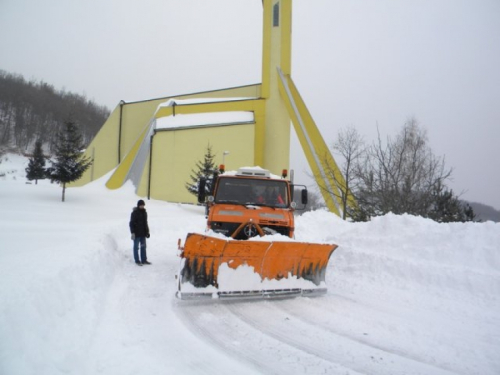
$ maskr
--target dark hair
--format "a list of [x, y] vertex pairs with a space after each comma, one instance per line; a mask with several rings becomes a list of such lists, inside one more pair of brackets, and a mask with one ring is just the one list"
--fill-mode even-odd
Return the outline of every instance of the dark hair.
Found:
[[142, 199], [137, 202], [137, 207], [142, 206], [140, 205], [145, 206], [145, 204], [144, 199], [143, 201]]

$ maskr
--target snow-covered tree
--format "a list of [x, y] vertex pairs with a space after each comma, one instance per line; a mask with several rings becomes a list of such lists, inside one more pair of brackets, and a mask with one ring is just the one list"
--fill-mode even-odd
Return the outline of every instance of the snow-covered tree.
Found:
[[34, 151], [32, 157], [29, 158], [28, 166], [25, 170], [27, 179], [31, 181], [31, 180], [35, 180], [35, 185], [39, 179], [46, 179], [46, 171], [45, 166], [46, 162], [46, 158], [43, 153], [41, 140], [36, 141]]
[[55, 153], [55, 161], [51, 161], [52, 166], [47, 169], [47, 174], [51, 181], [62, 184], [62, 201], [65, 202], [65, 194], [66, 184], [78, 180], [89, 167], [92, 163], [90, 159], [83, 156], [83, 151], [84, 145], [82, 140], [82, 136], [76, 124], [72, 121], [65, 122], [62, 130], [57, 135], [57, 139]]

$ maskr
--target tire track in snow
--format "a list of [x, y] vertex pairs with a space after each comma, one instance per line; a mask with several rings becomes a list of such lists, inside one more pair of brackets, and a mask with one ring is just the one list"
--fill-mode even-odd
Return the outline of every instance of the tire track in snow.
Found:
[[[305, 323], [319, 327], [333, 335], [337, 335], [384, 352], [395, 355], [411, 362], [417, 362], [440, 371], [449, 372], [456, 374], [467, 374], [468, 372], [459, 366], [448, 363], [448, 365], [431, 361], [437, 357], [435, 349], [432, 354], [432, 358], [421, 353], [411, 353], [411, 349], [401, 350], [393, 345], [394, 341], [401, 343], [405, 341], [401, 336], [406, 336], [408, 341], [412, 341], [417, 348], [426, 346], [420, 340], [428, 340], [433, 330], [429, 322], [418, 325], [429, 327], [416, 338], [411, 326], [407, 326], [408, 321], [414, 319], [402, 319], [401, 316], [389, 310], [381, 310], [372, 305], [359, 302], [338, 294], [329, 294], [329, 296], [319, 299], [310, 299], [309, 303], [299, 309], [295, 308], [291, 303], [276, 305], [282, 312], [290, 315], [297, 319], [301, 320]], [[315, 315], [314, 311], [321, 309], [331, 312], [327, 315]], [[387, 337], [388, 334], [399, 334], [399, 338]], [[421, 314], [413, 312], [416, 318]], [[397, 327], [397, 332], [393, 332], [393, 327]], [[374, 322], [378, 323], [376, 327], [372, 326]], [[415, 344], [419, 338], [420, 345]], [[335, 309], [339, 312], [331, 313]], [[433, 347], [439, 346], [433, 343]], [[460, 339], [457, 334], [456, 340]], [[378, 315], [378, 319], [373, 318]], [[373, 341], [378, 338], [377, 342]]]
[[[229, 320], [218, 311], [216, 311], [217, 307], [203, 303], [187, 302], [189, 303], [177, 306], [178, 315], [185, 326], [201, 339], [212, 345], [217, 347], [222, 351], [237, 357], [241, 360], [248, 363], [251, 367], [255, 369], [255, 373], [265, 373], [274, 374], [272, 367], [269, 367], [266, 363], [261, 361], [249, 351], [242, 349], [240, 340], [247, 335], [239, 329], [237, 324], [230, 324]], [[239, 339], [233, 335], [235, 332], [241, 335]]]
[[[120, 246], [111, 235], [105, 235], [103, 239], [105, 254], [112, 254], [113, 259], [104, 264], [113, 275], [109, 278], [108, 291], [102, 302], [92, 341], [88, 348], [88, 359], [83, 374], [201, 374], [210, 375], [233, 374], [240, 363], [231, 359], [219, 354], [217, 350], [200, 344], [198, 338], [186, 333], [180, 322], [175, 323], [177, 316], [169, 307], [176, 302], [174, 295], [175, 283], [171, 282], [165, 283], [165, 279], [174, 280], [174, 274], [177, 269], [177, 259], [153, 249], [148, 253], [154, 264], [138, 268], [133, 261], [130, 247], [125, 248]], [[244, 375], [256, 373], [240, 371]], [[159, 284], [165, 287], [158, 288]]]
[[322, 358], [312, 351], [305, 351], [272, 334], [247, 320], [239, 311], [241, 309], [253, 314], [259, 315], [266, 301], [239, 302], [232, 301], [228, 302], [190, 303], [179, 306], [178, 312], [180, 317], [186, 326], [201, 338], [217, 346], [224, 351], [230, 353], [232, 357], [236, 356], [254, 368], [261, 374], [276, 374], [291, 373], [314, 374], [345, 374], [356, 375], [355, 371], [328, 359]]
[[[293, 315], [293, 311], [300, 311], [302, 305], [310, 302], [301, 298], [294, 300], [283, 300], [269, 301], [261, 306], [258, 314], [242, 305], [232, 304], [227, 307], [236, 316], [266, 335], [280, 342], [285, 343], [304, 353], [318, 357], [327, 362], [333, 363], [344, 368], [348, 368], [360, 373], [367, 374], [449, 374], [453, 372], [390, 352], [369, 344], [362, 340], [337, 333], [329, 326]], [[318, 308], [317, 314], [312, 313], [311, 316], [320, 316], [324, 313]]]
[[[439, 343], [462, 342], [464, 337], [472, 337], [475, 331], [465, 323], [457, 332], [457, 325], [455, 321], [436, 320], [434, 310], [436, 306], [427, 299], [424, 304], [412, 302], [410, 305], [394, 304], [394, 301], [399, 301], [401, 296], [391, 294], [390, 299], [381, 301], [379, 296], [374, 300], [364, 297], [358, 301], [340, 293], [329, 292], [326, 296], [319, 298], [311, 298], [308, 303], [298, 309], [293, 305], [293, 301], [277, 306], [283, 311], [310, 324], [320, 326], [334, 334], [342, 336], [372, 347], [434, 368], [438, 371], [447, 371], [456, 374], [469, 374], [472, 369], [464, 366], [460, 361], [448, 361], [458, 352], [462, 352], [461, 357], [468, 355], [465, 347], [445, 345]], [[328, 311], [328, 314], [314, 315], [317, 310]], [[458, 319], [456, 310], [452, 318]], [[466, 323], [468, 319], [460, 318]]]

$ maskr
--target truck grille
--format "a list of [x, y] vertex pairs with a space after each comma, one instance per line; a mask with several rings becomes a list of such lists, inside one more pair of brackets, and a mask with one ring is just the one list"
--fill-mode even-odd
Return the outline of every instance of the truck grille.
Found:
[[[240, 223], [214, 222], [210, 222], [210, 227], [214, 232], [222, 234], [230, 238], [235, 231], [236, 231], [240, 224]], [[275, 225], [272, 220], [262, 220], [258, 223], [264, 231], [270, 233], [278, 233], [285, 236], [289, 236], [290, 230], [287, 226]], [[243, 230], [234, 238], [240, 240], [244, 240], [249, 239], [244, 235]]]

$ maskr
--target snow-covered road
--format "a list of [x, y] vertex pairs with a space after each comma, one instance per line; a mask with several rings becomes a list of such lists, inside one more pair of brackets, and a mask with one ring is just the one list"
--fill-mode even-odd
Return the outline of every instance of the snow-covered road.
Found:
[[137, 200], [130, 185], [116, 191], [106, 191], [101, 180], [83, 188], [67, 190], [67, 202], [60, 203], [60, 188], [45, 182], [34, 186], [15, 180], [0, 183], [0, 374], [209, 374], [471, 374], [500, 374], [500, 252], [500, 225], [492, 223], [472, 224], [439, 224], [418, 217], [387, 215], [365, 223], [345, 223], [329, 213], [320, 211], [303, 215], [297, 221], [297, 240], [331, 242], [341, 245], [332, 256], [327, 273], [328, 294], [322, 297], [251, 301], [219, 301], [197, 302], [177, 300], [175, 275], [178, 269], [177, 240], [190, 232], [203, 230], [205, 223], [202, 207], [146, 201], [152, 236], [148, 243], [151, 266], [137, 267], [133, 262], [128, 227], [129, 212]]

